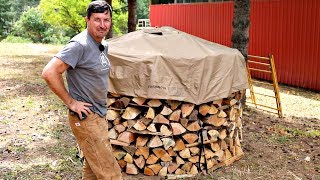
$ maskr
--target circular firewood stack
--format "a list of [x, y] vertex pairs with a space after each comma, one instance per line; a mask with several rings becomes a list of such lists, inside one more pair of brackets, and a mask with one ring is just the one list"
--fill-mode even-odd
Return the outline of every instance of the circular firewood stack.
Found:
[[[157, 176], [183, 175], [185, 174], [194, 175], [198, 173], [198, 164], [200, 159], [201, 170], [205, 169], [205, 162], [208, 169], [216, 169], [224, 165], [228, 165], [237, 160], [243, 155], [240, 142], [242, 138], [242, 108], [239, 100], [244, 96], [244, 91], [237, 91], [227, 98], [213, 101], [199, 105], [179, 101], [171, 100], [147, 99], [139, 97], [132, 97], [109, 93], [108, 96], [108, 105], [107, 118], [109, 127], [109, 136], [113, 149], [113, 153], [123, 171], [129, 174], [137, 174], [141, 173], [151, 176]], [[202, 157], [199, 158], [201, 145], [199, 133], [203, 134], [203, 148]]]

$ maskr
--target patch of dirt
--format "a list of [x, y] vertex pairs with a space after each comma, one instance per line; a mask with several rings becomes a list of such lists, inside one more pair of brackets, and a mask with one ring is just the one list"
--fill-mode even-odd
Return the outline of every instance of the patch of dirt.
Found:
[[[45, 51], [37, 52], [32, 48], [25, 53], [13, 51], [19, 46], [19, 49], [30, 48], [30, 45], [11, 45], [6, 44], [8, 51], [0, 51], [0, 179], [81, 179], [81, 165], [80, 160], [76, 158], [76, 144], [66, 120], [65, 107], [50, 91], [40, 76], [42, 69], [59, 47], [51, 46], [44, 47]], [[269, 113], [250, 107], [245, 108], [243, 119], [243, 139], [242, 144], [245, 155], [239, 160], [226, 167], [222, 167], [206, 175], [202, 174], [188, 179], [309, 179], [320, 180], [320, 97], [319, 93], [297, 88], [280, 85], [281, 91], [281, 101], [283, 108], [284, 118], [278, 118], [276, 114]], [[158, 177], [130, 176], [123, 176], [127, 179], [159, 179]], [[257, 86], [257, 91], [271, 92], [270, 87]], [[275, 105], [274, 101], [261, 98], [264, 103]]]

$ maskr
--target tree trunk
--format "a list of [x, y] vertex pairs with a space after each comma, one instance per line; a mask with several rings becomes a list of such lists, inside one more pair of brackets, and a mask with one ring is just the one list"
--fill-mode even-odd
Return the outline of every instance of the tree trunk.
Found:
[[128, 0], [128, 32], [132, 32], [136, 30], [136, 7], [137, 5], [136, 0]]
[[245, 58], [246, 62], [247, 61], [248, 53], [249, 35], [249, 31], [250, 19], [249, 20], [250, 14], [250, 0], [234, 0], [234, 16], [232, 24], [233, 26], [232, 43], [232, 47], [238, 49], [242, 54]]

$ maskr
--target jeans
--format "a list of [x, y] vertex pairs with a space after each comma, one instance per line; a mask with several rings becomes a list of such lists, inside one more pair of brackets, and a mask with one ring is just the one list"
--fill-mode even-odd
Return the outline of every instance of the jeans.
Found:
[[85, 158], [84, 162], [82, 175], [82, 179], [87, 180], [91, 179], [112, 180], [122, 180], [121, 170], [116, 160], [113, 155], [112, 150], [108, 136], [108, 125], [105, 117], [101, 117], [95, 113], [89, 114], [85, 120], [80, 121], [77, 116], [69, 112], [68, 116], [70, 125], [77, 142], [83, 152], [84, 158]]

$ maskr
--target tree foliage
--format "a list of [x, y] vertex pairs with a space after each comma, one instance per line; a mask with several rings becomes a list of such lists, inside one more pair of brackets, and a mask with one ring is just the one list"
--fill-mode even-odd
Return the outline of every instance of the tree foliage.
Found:
[[149, 19], [149, 0], [137, 0], [137, 19]]

